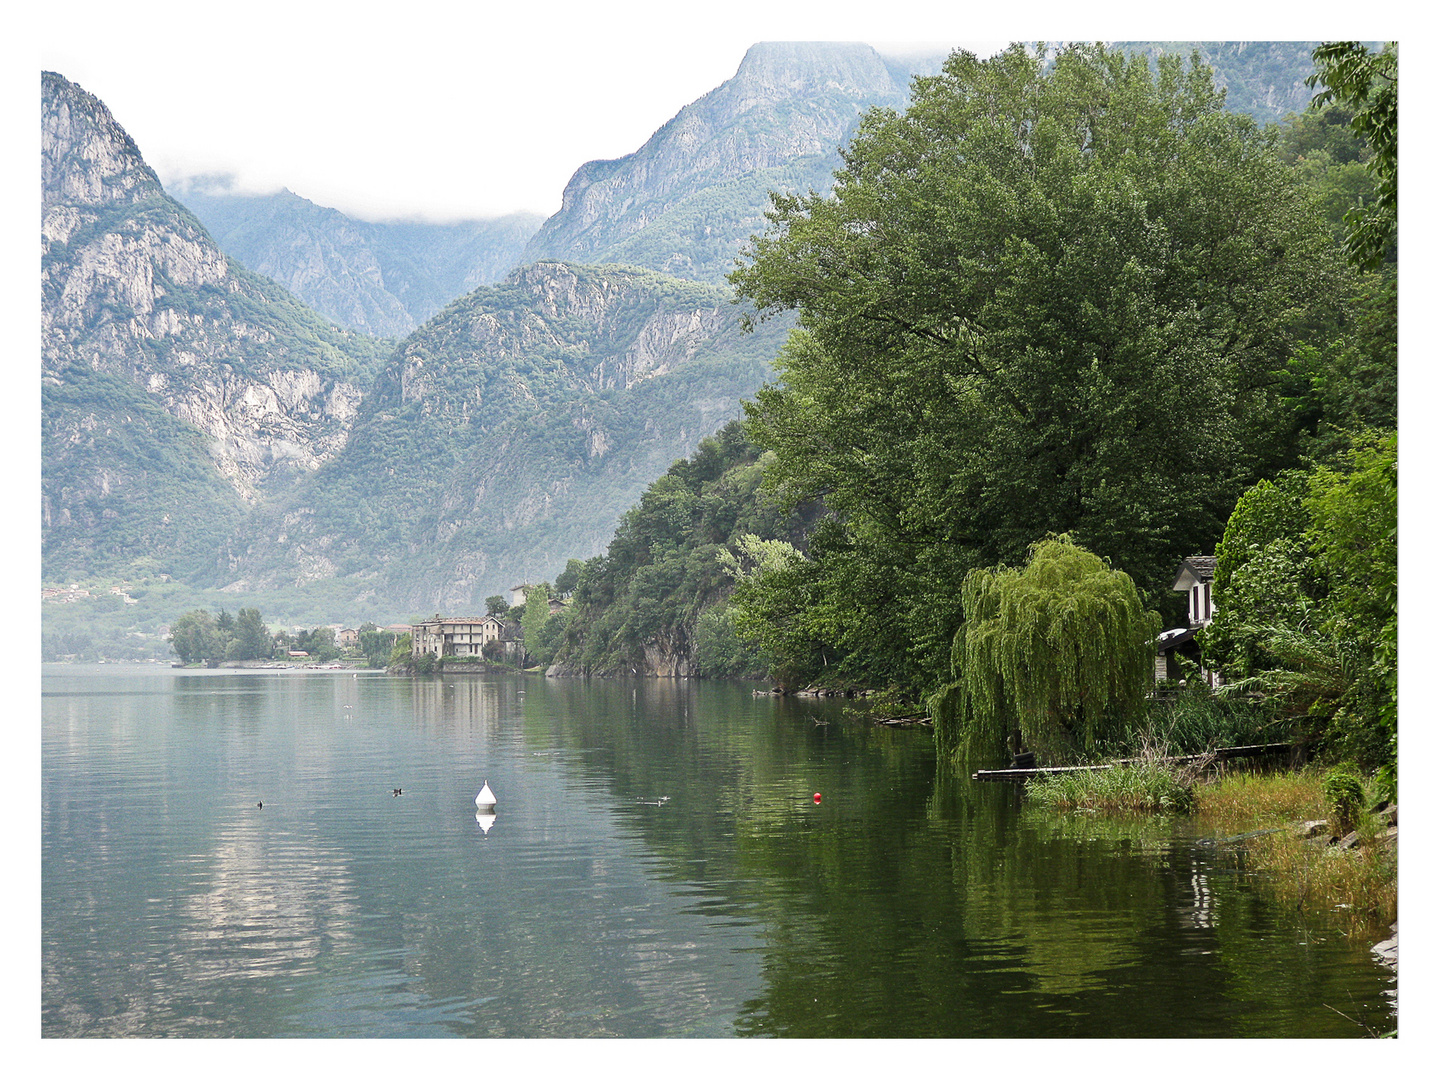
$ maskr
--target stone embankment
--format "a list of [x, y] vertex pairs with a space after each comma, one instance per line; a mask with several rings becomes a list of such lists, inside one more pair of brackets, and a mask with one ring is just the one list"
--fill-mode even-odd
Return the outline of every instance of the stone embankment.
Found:
[[[1365, 843], [1363, 833], [1357, 829], [1342, 835], [1337, 834], [1331, 827], [1327, 819], [1301, 822], [1298, 828], [1303, 838], [1317, 845], [1340, 851], [1356, 849]], [[1376, 827], [1373, 844], [1398, 844], [1398, 806], [1387, 801], [1380, 804], [1371, 811]]]
[[[1298, 826], [1299, 834], [1309, 843], [1326, 849], [1327, 854], [1338, 855], [1342, 852], [1354, 851], [1367, 846], [1366, 832], [1373, 836], [1367, 843], [1376, 846], [1398, 846], [1398, 805], [1385, 801], [1372, 809], [1373, 830], [1353, 830], [1339, 836], [1326, 820], [1304, 821]], [[1390, 926], [1390, 937], [1372, 946], [1371, 952], [1377, 962], [1398, 973], [1398, 920]]]

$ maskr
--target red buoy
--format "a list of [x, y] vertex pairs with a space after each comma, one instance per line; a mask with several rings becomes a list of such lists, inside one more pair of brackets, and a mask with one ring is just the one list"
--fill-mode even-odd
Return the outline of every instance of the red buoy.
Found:
[[821, 795], [819, 792], [815, 792], [813, 797], [814, 803], [818, 805], [821, 801]]

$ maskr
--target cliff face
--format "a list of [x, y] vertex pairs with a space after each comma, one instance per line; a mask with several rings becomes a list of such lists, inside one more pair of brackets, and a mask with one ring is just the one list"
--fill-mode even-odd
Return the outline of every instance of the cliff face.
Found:
[[517, 580], [551, 578], [571, 558], [601, 551], [620, 517], [651, 479], [738, 412], [738, 399], [758, 389], [783, 329], [742, 336], [728, 298], [717, 290], [641, 271], [541, 263], [518, 269], [499, 285], [480, 289], [453, 304], [401, 344], [364, 402], [347, 446], [296, 493], [267, 513], [232, 566], [235, 588], [272, 587], [334, 577], [351, 579], [359, 595], [370, 591], [417, 609], [446, 610], [476, 605]]
[[359, 221], [286, 191], [271, 195], [239, 195], [195, 186], [177, 196], [205, 225], [226, 253], [253, 271], [277, 280], [303, 301], [339, 325], [378, 336], [399, 337], [410, 332], [452, 300], [478, 286], [498, 281], [519, 261], [526, 243], [543, 219], [530, 213], [450, 224]]
[[[42, 351], [44, 544], [47, 573], [94, 572], [126, 558], [124, 549], [136, 536], [174, 536], [147, 556], [179, 561], [174, 570], [194, 570], [247, 505], [315, 468], [342, 445], [379, 355], [376, 344], [328, 326], [275, 285], [233, 266], [191, 214], [168, 197], [128, 136], [97, 99], [56, 74], [42, 75]], [[186, 477], [186, 488], [161, 493], [176, 476]]]
[[769, 190], [825, 190], [840, 162], [837, 151], [866, 107], [902, 105], [907, 93], [875, 50], [864, 44], [771, 42], [752, 46], [732, 79], [686, 107], [633, 154], [617, 160], [588, 162], [576, 172], [566, 188], [561, 211], [546, 221], [526, 249], [526, 259], [555, 258], [586, 262], [628, 262], [690, 279], [720, 283], [747, 237], [763, 228]]
[[1305, 84], [1305, 78], [1315, 70], [1310, 53], [1321, 43], [1294, 41], [1238, 41], [1198, 42], [1113, 42], [1114, 46], [1130, 53], [1140, 53], [1152, 58], [1164, 53], [1181, 56], [1188, 64], [1192, 52], [1198, 52], [1202, 61], [1213, 69], [1216, 84], [1226, 89], [1226, 109], [1249, 114], [1262, 124], [1281, 121], [1288, 112], [1304, 112], [1315, 91]]

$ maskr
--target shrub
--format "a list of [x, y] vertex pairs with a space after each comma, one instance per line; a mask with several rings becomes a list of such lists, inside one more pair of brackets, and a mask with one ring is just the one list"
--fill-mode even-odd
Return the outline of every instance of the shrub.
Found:
[[1362, 780], [1347, 766], [1338, 766], [1327, 773], [1322, 782], [1321, 789], [1330, 818], [1331, 828], [1335, 835], [1343, 836], [1355, 830], [1359, 821], [1360, 810], [1364, 802], [1364, 789]]

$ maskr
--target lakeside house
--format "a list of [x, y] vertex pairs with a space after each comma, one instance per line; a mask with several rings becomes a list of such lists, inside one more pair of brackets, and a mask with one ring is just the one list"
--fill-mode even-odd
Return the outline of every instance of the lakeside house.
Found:
[[[1198, 665], [1201, 661], [1199, 645], [1195, 640], [1196, 633], [1214, 620], [1213, 584], [1217, 559], [1213, 556], [1193, 555], [1182, 560], [1172, 587], [1173, 591], [1187, 592], [1187, 626], [1164, 631], [1156, 640], [1155, 677], [1157, 681], [1183, 679], [1178, 657], [1182, 656]], [[1221, 684], [1220, 676], [1201, 667], [1202, 676], [1212, 688]]]
[[528, 583], [513, 586], [508, 590], [510, 597], [509, 603], [511, 607], [517, 607], [525, 604], [527, 593], [533, 587]]
[[413, 654], [430, 653], [436, 656], [480, 656], [486, 643], [506, 639], [506, 625], [494, 616], [463, 616], [443, 617], [437, 614], [434, 618], [410, 626], [408, 630], [412, 635], [412, 650]]

